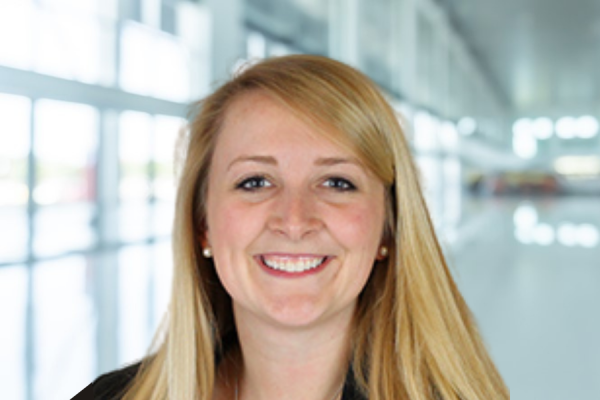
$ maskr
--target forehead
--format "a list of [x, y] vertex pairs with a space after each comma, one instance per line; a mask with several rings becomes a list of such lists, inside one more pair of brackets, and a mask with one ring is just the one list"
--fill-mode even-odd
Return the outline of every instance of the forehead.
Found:
[[289, 105], [266, 93], [257, 90], [240, 95], [234, 99], [225, 112], [224, 121], [217, 140], [217, 147], [225, 148], [229, 150], [237, 149], [244, 150], [251, 150], [258, 146], [274, 146], [293, 143], [299, 147], [310, 146], [317, 146], [322, 149], [332, 152], [349, 154], [357, 156], [350, 142], [331, 127], [325, 127], [325, 124], [317, 122], [316, 118], [311, 118]]

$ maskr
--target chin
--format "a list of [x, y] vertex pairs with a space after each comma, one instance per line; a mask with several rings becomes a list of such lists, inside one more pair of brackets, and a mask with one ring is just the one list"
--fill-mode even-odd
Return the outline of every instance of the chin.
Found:
[[345, 315], [350, 320], [353, 314], [354, 304], [339, 308], [337, 307], [325, 306], [317, 302], [312, 299], [300, 296], [296, 296], [285, 300], [279, 299], [269, 304], [264, 310], [265, 316], [275, 324], [281, 327], [296, 329], [302, 329], [325, 326], [335, 321], [340, 318], [344, 319]]

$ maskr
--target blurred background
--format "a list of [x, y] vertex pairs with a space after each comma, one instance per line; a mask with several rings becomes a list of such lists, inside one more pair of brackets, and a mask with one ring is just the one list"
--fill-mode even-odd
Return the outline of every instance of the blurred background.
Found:
[[143, 357], [168, 302], [171, 272], [170, 238], [174, 195], [174, 144], [185, 119], [188, 103], [207, 94], [247, 60], [294, 53], [324, 54], [357, 67], [377, 82], [400, 114], [421, 172], [430, 209], [452, 269], [515, 400], [600, 400], [600, 142], [598, 122], [600, 111], [600, 2], [591, 0], [239, 0], [0, 0], [0, 398], [14, 400], [69, 400], [99, 374]]

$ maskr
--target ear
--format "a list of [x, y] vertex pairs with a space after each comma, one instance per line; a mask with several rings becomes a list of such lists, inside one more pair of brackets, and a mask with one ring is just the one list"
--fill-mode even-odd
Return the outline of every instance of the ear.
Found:
[[197, 239], [200, 244], [203, 248], [209, 247], [210, 245], [208, 238], [208, 227], [205, 221], [204, 221], [200, 223], [200, 228], [197, 230], [201, 231], [197, 233]]

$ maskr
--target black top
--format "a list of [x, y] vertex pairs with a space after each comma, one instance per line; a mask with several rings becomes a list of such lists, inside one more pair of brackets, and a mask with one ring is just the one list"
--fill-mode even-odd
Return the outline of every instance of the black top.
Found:
[[[123, 392], [135, 376], [141, 364], [138, 363], [103, 375], [99, 377], [74, 397], [70, 400], [118, 400], [122, 398]], [[342, 396], [342, 400], [367, 400], [357, 388], [352, 370], [350, 368], [345, 382]]]

